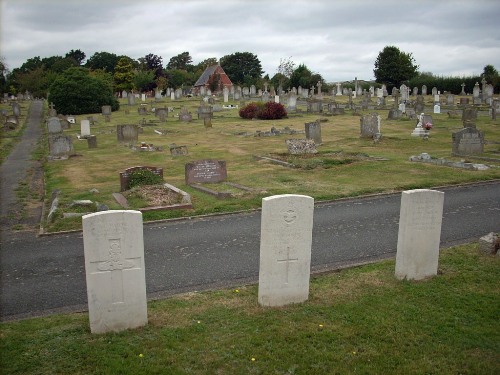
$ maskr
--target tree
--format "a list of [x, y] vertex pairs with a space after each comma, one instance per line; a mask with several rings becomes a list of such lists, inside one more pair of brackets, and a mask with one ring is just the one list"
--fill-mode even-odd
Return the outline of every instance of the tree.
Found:
[[192, 59], [189, 53], [190, 52], [184, 52], [180, 54], [171, 58], [169, 62], [166, 67], [167, 70], [175, 70], [173, 69], [182, 70], [192, 70], [193, 66], [191, 65], [192, 61]]
[[127, 91], [131, 90], [134, 86], [134, 76], [133, 67], [131, 61], [127, 57], [122, 57], [117, 63], [115, 67], [113, 76], [115, 89], [117, 91], [121, 91], [125, 90]]
[[159, 56], [150, 53], [144, 57], [139, 59], [141, 71], [142, 70], [152, 71], [154, 75], [154, 79], [158, 79], [157, 78], [164, 75], [163, 72], [162, 58]]
[[236, 53], [222, 57], [220, 60], [220, 65], [233, 83], [238, 84], [252, 85], [256, 83], [258, 79], [262, 76], [263, 70], [260, 62], [256, 55], [248, 52], [236, 52]]
[[80, 50], [79, 49], [75, 50], [73, 50], [73, 49], [64, 56], [67, 58], [71, 58], [75, 60], [77, 64], [78, 65], [82, 65], [83, 61], [85, 60], [86, 54]]
[[134, 86], [138, 91], [143, 92], [150, 91], [156, 86], [154, 73], [153, 71], [143, 70], [138, 70], [134, 72], [134, 76], [133, 83], [134, 81]]
[[4, 93], [8, 92], [7, 86], [6, 82], [7, 82], [8, 69], [6, 64], [5, 63], [5, 59], [2, 55], [2, 57], [0, 57], [0, 93]]
[[325, 83], [321, 75], [317, 73], [314, 73], [309, 70], [306, 65], [300, 64], [293, 72], [290, 78], [290, 86], [298, 88], [300, 86], [308, 89], [313, 86], [317, 85], [318, 81]]
[[21, 73], [20, 71], [15, 71], [15, 81], [17, 85], [18, 92], [23, 92], [27, 91], [31, 93], [34, 97], [43, 98], [47, 97], [48, 91], [50, 86], [57, 76], [57, 73], [43, 69], [44, 68], [40, 67], [25, 73]]
[[113, 94], [113, 90], [109, 81], [101, 78], [98, 74], [91, 75], [87, 69], [76, 67], [67, 70], [56, 78], [50, 87], [48, 101], [54, 103], [59, 112], [66, 114], [100, 113], [103, 105], [111, 105], [113, 111], [119, 109], [119, 104]]
[[88, 68], [93, 69], [91, 70], [101, 69], [112, 74], [114, 73], [114, 69], [119, 59], [119, 58], [116, 54], [107, 52], [95, 52], [87, 61], [85, 65]]
[[[289, 87], [289, 83], [289, 81], [293, 73], [295, 68], [295, 64], [291, 59], [291, 57], [290, 57], [286, 59], [280, 59], [280, 63], [277, 70], [277, 74], [273, 77], [273, 80], [277, 80], [278, 82], [278, 86], [280, 86], [284, 89]], [[284, 83], [288, 83], [286, 86]]]
[[418, 65], [415, 64], [415, 61], [411, 53], [407, 53], [400, 51], [396, 46], [386, 46], [379, 54], [375, 62], [374, 74], [377, 82], [382, 84], [386, 84], [389, 91], [394, 87], [398, 88], [402, 83], [407, 82], [414, 77], [418, 75]]
[[210, 58], [208, 58], [204, 60], [197, 64], [194, 68], [195, 71], [201, 71], [200, 75], [207, 67], [212, 66], [218, 64], [218, 59], [214, 57]]
[[191, 85], [194, 83], [192, 78], [191, 76], [186, 70], [174, 69], [175, 70], [171, 70], [167, 71], [167, 77], [169, 85], [174, 88], [180, 88], [185, 85]]
[[487, 82], [493, 85], [494, 88], [496, 88], [500, 82], [500, 77], [498, 72], [494, 67], [493, 65], [486, 65], [484, 68], [483, 72], [481, 75], [482, 78], [486, 79]]

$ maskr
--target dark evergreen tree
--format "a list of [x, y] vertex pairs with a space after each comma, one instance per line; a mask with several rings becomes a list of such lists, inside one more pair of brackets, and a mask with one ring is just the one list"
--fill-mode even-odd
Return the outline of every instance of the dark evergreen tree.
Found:
[[238, 84], [251, 85], [256, 83], [261, 77], [263, 72], [261, 64], [256, 55], [248, 52], [236, 52], [236, 53], [222, 57], [220, 60], [220, 65], [233, 83], [234, 84]]
[[386, 46], [379, 54], [375, 62], [374, 75], [377, 83], [386, 84], [388, 90], [390, 91], [394, 87], [399, 88], [400, 85], [407, 82], [418, 75], [418, 65], [416, 65], [411, 53], [407, 53], [400, 51], [396, 46]]

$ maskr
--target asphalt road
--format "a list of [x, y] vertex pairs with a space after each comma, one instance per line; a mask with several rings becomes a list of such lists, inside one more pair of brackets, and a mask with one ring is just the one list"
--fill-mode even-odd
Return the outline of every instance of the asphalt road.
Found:
[[[153, 299], [188, 291], [240, 286], [258, 281], [258, 267], [260, 224], [260, 211], [245, 213], [144, 224], [145, 258], [148, 298]], [[32, 234], [20, 233], [4, 236], [1, 245], [1, 305], [0, 318], [4, 320], [17, 319], [54, 313], [86, 310], [86, 297], [82, 232], [36, 237]], [[399, 216], [400, 193], [317, 204], [315, 208], [312, 253], [312, 273], [318, 273], [395, 256]], [[500, 180], [488, 183], [436, 189], [445, 192], [445, 202], [441, 241], [442, 247], [474, 241], [483, 235], [500, 229]]]

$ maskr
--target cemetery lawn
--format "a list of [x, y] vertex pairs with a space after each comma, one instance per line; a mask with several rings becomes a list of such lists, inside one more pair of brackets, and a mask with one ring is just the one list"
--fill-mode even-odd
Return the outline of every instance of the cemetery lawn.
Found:
[[438, 276], [418, 282], [399, 281], [394, 278], [394, 261], [386, 261], [312, 277], [308, 302], [277, 308], [264, 308], [257, 305], [257, 285], [246, 286], [236, 289], [185, 294], [148, 304], [149, 324], [143, 328], [117, 333], [90, 335], [87, 313], [51, 316], [1, 324], [1, 368], [5, 374], [288, 374], [498, 374], [500, 370], [500, 312], [499, 297], [500, 257], [480, 253], [477, 243], [441, 250]]
[[[89, 199], [114, 209], [122, 209], [111, 194], [120, 190], [119, 173], [132, 166], [151, 166], [163, 168], [164, 181], [190, 194], [192, 198], [193, 209], [145, 212], [143, 217], [147, 221], [260, 208], [262, 197], [279, 194], [304, 194], [321, 201], [372, 193], [393, 192], [417, 188], [428, 188], [500, 178], [500, 120], [491, 120], [484, 110], [478, 117], [477, 128], [483, 131], [487, 142], [482, 159], [471, 158], [467, 161], [494, 166], [490, 170], [474, 171], [408, 161], [409, 157], [425, 152], [436, 158], [458, 161], [465, 158], [451, 157], [452, 133], [462, 128], [461, 118], [449, 118], [444, 105], [441, 114], [432, 114], [434, 123], [429, 140], [410, 136], [416, 124], [416, 119], [387, 120], [388, 109], [362, 111], [363, 115], [377, 111], [381, 116], [382, 139], [377, 143], [370, 139], [360, 138], [360, 118], [347, 109], [345, 115], [332, 116], [327, 114], [307, 113], [305, 104], [297, 105], [302, 112], [289, 114], [288, 118], [280, 120], [246, 120], [239, 117], [237, 108], [214, 112], [213, 127], [205, 129], [203, 120], [197, 119], [198, 98], [185, 98], [175, 101], [166, 98], [157, 103], [147, 99], [148, 115], [138, 115], [138, 105], [129, 107], [122, 98], [120, 110], [112, 113], [111, 122], [106, 122], [102, 114], [76, 115], [76, 124], [63, 132], [73, 137], [74, 155], [67, 160], [45, 162], [45, 213], [49, 213], [52, 190], [61, 189], [59, 210], [53, 222], [42, 222], [46, 233], [81, 228], [81, 217], [63, 219], [63, 213], [74, 212], [70, 206], [73, 200]], [[249, 192], [236, 192], [233, 198], [220, 199], [194, 189], [185, 183], [185, 163], [204, 159], [226, 160], [228, 181], [253, 189]], [[322, 145], [318, 146], [319, 153], [313, 158], [289, 157], [285, 139], [296, 138], [305, 139], [304, 123], [321, 120]], [[138, 140], [159, 147], [161, 151], [134, 151], [127, 145], [117, 143], [116, 124], [144, 124]], [[89, 149], [86, 140], [78, 140], [80, 121], [92, 115], [97, 121], [91, 128], [91, 133], [97, 136], [97, 148]], [[173, 111], [163, 123], [149, 111], [153, 107], [172, 107]], [[257, 132], [270, 132], [272, 127], [281, 130], [287, 127], [300, 133], [291, 135], [256, 136]], [[172, 156], [169, 149], [172, 144], [188, 147], [188, 156]], [[178, 117], [181, 107], [185, 107], [193, 114], [193, 121], [189, 123], [179, 121]], [[292, 169], [255, 156], [283, 159], [292, 164]], [[137, 198], [130, 205], [130, 209], [141, 209], [148, 203]], [[427, 96], [425, 105], [432, 106], [432, 96]], [[227, 186], [213, 186], [216, 191], [227, 190]], [[216, 104], [224, 104], [219, 98]]]

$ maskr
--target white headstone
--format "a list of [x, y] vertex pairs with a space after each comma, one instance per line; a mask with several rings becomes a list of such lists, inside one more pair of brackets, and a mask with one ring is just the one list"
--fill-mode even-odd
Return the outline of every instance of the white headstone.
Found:
[[260, 255], [259, 281], [258, 298], [259, 304], [266, 306], [281, 306], [292, 303], [299, 303], [307, 300], [309, 293], [310, 267], [314, 203], [314, 199], [309, 196], [286, 194], [263, 198], [262, 205]]
[[170, 95], [170, 99], [173, 100], [175, 100], [175, 93], [173, 90]]
[[92, 333], [101, 333], [139, 327], [147, 324], [147, 305], [145, 275], [142, 213], [138, 211], [115, 210], [95, 213], [83, 216], [83, 238], [90, 328]]
[[440, 110], [440, 106], [439, 104], [435, 104], [434, 107], [434, 113], [438, 114], [441, 113]]
[[401, 199], [399, 228], [398, 237], [396, 261], [395, 274], [398, 279], [419, 280], [437, 274], [439, 254], [439, 249], [442, 219], [444, 199], [444, 193], [439, 191], [424, 189], [403, 191]]
[[224, 87], [223, 92], [224, 103], [227, 103], [229, 100], [229, 89], [226, 87]]
[[81, 120], [81, 129], [80, 134], [83, 138], [84, 137], [91, 135], [90, 128], [90, 121], [88, 120]]
[[143, 93], [141, 95], [141, 99], [144, 103], [146, 100], [146, 95], [147, 94]]
[[277, 95], [275, 95], [274, 100], [275, 103], [280, 103], [280, 97]]

